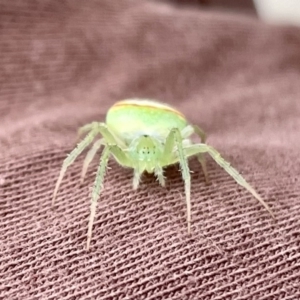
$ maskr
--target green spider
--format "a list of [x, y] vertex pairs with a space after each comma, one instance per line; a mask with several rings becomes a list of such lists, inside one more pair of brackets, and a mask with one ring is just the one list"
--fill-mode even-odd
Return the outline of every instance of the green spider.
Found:
[[[91, 240], [93, 223], [96, 211], [97, 202], [102, 188], [105, 171], [111, 154], [121, 166], [133, 169], [133, 188], [137, 190], [142, 172], [154, 173], [161, 185], [165, 185], [163, 169], [168, 166], [179, 162], [185, 187], [187, 214], [187, 227], [189, 235], [191, 230], [191, 204], [190, 197], [191, 179], [188, 164], [188, 158], [196, 155], [202, 167], [206, 182], [208, 182], [208, 177], [204, 155], [207, 152], [216, 162], [242, 186], [246, 189], [263, 205], [273, 218], [275, 218], [270, 208], [238, 172], [226, 161], [222, 158], [219, 152], [211, 146], [206, 144], [206, 135], [200, 127], [190, 124], [182, 113], [170, 106], [156, 101], [140, 99], [130, 99], [116, 102], [108, 111], [106, 117], [106, 123], [98, 122], [93, 122], [84, 126], [79, 129], [79, 135], [89, 133], [65, 159], [56, 184], [53, 196], [52, 205], [54, 205], [56, 196], [63, 177], [67, 169], [83, 151], [88, 145], [92, 143], [99, 133], [102, 137], [96, 141], [88, 152], [84, 162], [80, 181], [83, 181], [89, 165], [102, 145], [104, 146], [95, 181], [93, 186], [87, 237], [87, 250], [89, 249]], [[194, 133], [201, 138], [201, 143], [194, 144], [189, 138]]]

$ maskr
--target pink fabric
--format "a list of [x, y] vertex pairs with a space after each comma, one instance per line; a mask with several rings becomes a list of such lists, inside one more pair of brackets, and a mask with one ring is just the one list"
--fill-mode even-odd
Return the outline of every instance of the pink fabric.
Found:
[[[0, 4], [0, 150], [0, 299], [181, 299], [291, 299], [300, 299], [300, 233], [299, 143], [300, 121], [300, 28], [281, 28], [268, 26], [251, 17], [227, 12], [216, 12], [158, 2], [125, 0], [74, 1], [14, 1], [2, 0]], [[58, 194], [56, 210], [51, 209], [51, 198], [62, 162], [75, 145], [78, 127], [92, 121], [103, 121], [108, 108], [116, 101], [127, 97], [145, 97], [161, 100], [177, 107], [194, 123], [204, 128], [208, 134], [208, 143], [216, 147], [245, 177], [253, 185], [275, 213], [277, 220], [273, 220], [263, 207], [208, 157], [210, 185], [206, 187], [201, 169], [196, 159], [189, 160], [192, 173], [192, 237], [186, 234], [186, 209], [183, 184], [178, 166], [167, 168], [167, 188], [161, 188], [152, 176], [144, 176], [139, 190], [132, 191], [132, 171], [123, 169], [111, 160], [98, 206], [90, 252], [85, 252], [87, 224], [89, 215], [90, 193], [99, 159], [99, 154], [92, 164], [83, 185], [78, 184], [84, 155], [69, 168]]]

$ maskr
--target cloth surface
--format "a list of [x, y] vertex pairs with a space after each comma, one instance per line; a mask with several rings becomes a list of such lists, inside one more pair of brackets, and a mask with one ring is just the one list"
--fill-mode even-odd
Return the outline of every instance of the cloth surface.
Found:
[[[250, 16], [227, 12], [216, 12], [154, 1], [86, 1], [72, 0], [17, 1], [1, 0], [0, 5], [0, 150], [0, 299], [204, 299], [300, 299], [300, 188], [299, 184], [300, 92], [300, 28], [279, 28], [263, 24]], [[55, 209], [51, 209], [51, 197], [64, 158], [75, 147], [78, 127], [92, 121], [104, 121], [106, 111], [115, 101], [132, 97], [157, 99], [175, 106], [193, 123], [202, 127], [208, 134], [208, 143], [217, 148], [260, 194], [276, 214], [276, 222], [257, 201], [208, 157], [210, 184], [206, 186], [200, 164], [194, 158], [189, 161], [192, 179], [192, 236], [187, 235], [184, 189], [178, 165], [166, 169], [167, 185], [163, 189], [152, 176], [143, 176], [139, 190], [132, 191], [132, 171], [120, 167], [111, 159], [98, 205], [90, 252], [85, 250], [90, 201], [90, 193], [100, 155], [92, 162], [83, 185], [79, 181], [84, 155], [80, 156], [67, 171], [59, 191]]]

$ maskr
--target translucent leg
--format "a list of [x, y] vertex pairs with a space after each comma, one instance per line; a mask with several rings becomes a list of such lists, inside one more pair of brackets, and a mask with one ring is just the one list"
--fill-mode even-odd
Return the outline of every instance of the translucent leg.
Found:
[[139, 169], [140, 168], [135, 168], [134, 170], [133, 183], [132, 182], [133, 186], [133, 188], [135, 191], [138, 187], [140, 182], [141, 173]]
[[155, 174], [157, 177], [160, 184], [160, 185], [164, 187], [165, 185], [165, 179], [163, 173], [163, 171], [162, 167], [156, 167], [155, 170]]
[[191, 184], [190, 173], [186, 156], [183, 149], [182, 142], [182, 137], [180, 132], [177, 128], [173, 128], [175, 129], [172, 129], [166, 140], [163, 159], [164, 165], [169, 165], [170, 157], [170, 153], [172, 153], [174, 148], [174, 146], [176, 146], [178, 154], [178, 160], [180, 164], [181, 168], [182, 176], [184, 181], [185, 187], [186, 200], [187, 210], [187, 220], [188, 232], [190, 235], [191, 223], [191, 205], [190, 194]]
[[111, 153], [118, 160], [121, 165], [130, 167], [131, 163], [120, 147], [114, 145], [112, 146], [105, 146], [101, 156], [100, 163], [97, 172], [92, 192], [92, 199], [90, 209], [90, 215], [88, 227], [87, 242], [87, 250], [89, 250], [91, 240], [92, 236], [92, 232], [93, 224], [96, 212], [97, 202], [99, 198], [101, 190], [102, 190], [104, 177], [109, 157]]
[[104, 140], [103, 139], [99, 139], [94, 143], [92, 147], [87, 154], [83, 164], [82, 172], [81, 177], [81, 183], [83, 183], [87, 170], [96, 153], [98, 152], [101, 146], [102, 145], [104, 144]]
[[98, 133], [96, 129], [93, 129], [77, 146], [67, 157], [64, 161], [60, 172], [59, 177], [56, 183], [55, 189], [53, 194], [52, 205], [53, 206], [54, 206], [57, 193], [62, 180], [67, 169], [75, 160], [82, 152], [93, 140], [97, 134]]
[[[209, 179], [206, 164], [206, 160], [203, 154], [202, 153], [198, 153], [197, 156], [197, 158], [201, 165], [204, 175], [206, 183], [207, 184], [209, 183]], [[202, 143], [204, 144], [206, 141], [206, 135], [204, 131], [198, 126], [197, 125], [193, 125], [194, 132], [200, 137]]]
[[110, 153], [110, 149], [106, 146], [103, 151], [100, 162], [97, 172], [92, 192], [92, 199], [90, 209], [90, 215], [88, 227], [87, 240], [87, 250], [89, 250], [92, 234], [92, 229], [95, 216], [98, 198], [99, 198], [103, 183], [104, 176]]
[[206, 160], [203, 154], [198, 154], [197, 157], [198, 160], [201, 165], [202, 169], [205, 179], [206, 184], [210, 183], [209, 182], [208, 172], [207, 171]]
[[123, 143], [121, 141], [117, 140], [115, 136], [111, 133], [109, 129], [105, 123], [96, 122], [92, 122], [92, 123], [82, 126], [78, 131], [78, 136], [80, 136], [85, 133], [91, 130], [97, 130], [98, 134], [99, 132], [105, 141], [107, 143], [105, 144], [114, 145], [123, 145]]
[[206, 141], [206, 134], [200, 127], [196, 125], [192, 125], [193, 128], [195, 133], [200, 137], [201, 141], [201, 143], [205, 143]]
[[275, 217], [273, 213], [269, 207], [257, 193], [246, 181], [238, 171], [231, 166], [229, 162], [228, 162], [223, 158], [222, 158], [220, 154], [217, 150], [210, 146], [205, 144], [197, 144], [187, 147], [185, 150], [186, 154], [188, 157], [199, 154], [200, 153], [207, 153], [214, 159], [216, 163], [224, 169], [229, 175], [233, 177], [238, 184], [242, 186], [247, 190], [261, 203], [274, 219], [275, 219]]

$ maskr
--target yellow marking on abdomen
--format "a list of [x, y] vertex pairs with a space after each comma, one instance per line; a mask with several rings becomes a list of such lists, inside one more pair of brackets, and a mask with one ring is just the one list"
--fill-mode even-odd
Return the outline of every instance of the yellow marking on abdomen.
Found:
[[167, 111], [172, 112], [179, 116], [185, 120], [186, 120], [185, 116], [180, 112], [172, 107], [166, 104], [158, 102], [152, 100], [142, 99], [125, 99], [127, 100], [122, 100], [118, 102], [115, 103], [111, 108], [111, 109], [120, 108], [126, 106], [139, 106], [145, 108], [159, 109]]

